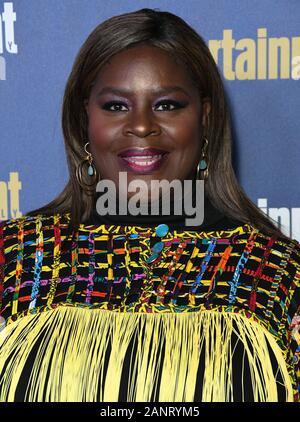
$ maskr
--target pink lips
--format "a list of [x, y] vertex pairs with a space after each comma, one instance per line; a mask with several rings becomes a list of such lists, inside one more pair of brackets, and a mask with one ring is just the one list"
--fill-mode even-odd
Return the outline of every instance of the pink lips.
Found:
[[152, 148], [131, 148], [124, 151], [118, 154], [118, 155], [122, 157], [139, 156], [152, 156], [159, 155], [167, 153], [167, 151], [154, 148], [150, 147]]
[[123, 167], [127, 170], [135, 172], [135, 173], [144, 174], [157, 170], [162, 166], [166, 159], [168, 155], [168, 151], [152, 148], [131, 148], [124, 151], [118, 154], [120, 161], [121, 167]]

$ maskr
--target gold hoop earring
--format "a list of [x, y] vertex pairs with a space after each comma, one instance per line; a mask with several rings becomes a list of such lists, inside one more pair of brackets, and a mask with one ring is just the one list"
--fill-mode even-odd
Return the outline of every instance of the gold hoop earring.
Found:
[[[93, 163], [93, 158], [91, 153], [86, 149], [90, 142], [87, 142], [84, 147], [84, 151], [86, 152], [87, 156], [77, 165], [76, 170], [76, 177], [79, 184], [84, 191], [89, 195], [93, 195], [95, 192], [95, 187], [99, 180], [99, 175]], [[89, 166], [85, 170], [83, 168]], [[88, 179], [88, 182], [84, 181]]]
[[[201, 159], [198, 164], [197, 167], [197, 169], [196, 178], [200, 180], [206, 180], [208, 177], [209, 172], [206, 154], [206, 150], [208, 145], [208, 139], [205, 137], [203, 137], [203, 139], [205, 143], [202, 149]], [[202, 172], [202, 178], [200, 174], [200, 173]]]

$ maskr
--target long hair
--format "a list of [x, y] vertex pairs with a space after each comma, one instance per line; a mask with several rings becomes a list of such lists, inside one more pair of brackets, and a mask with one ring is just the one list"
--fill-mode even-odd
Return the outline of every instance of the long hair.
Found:
[[230, 117], [225, 92], [219, 71], [207, 45], [200, 35], [181, 18], [171, 13], [154, 9], [144, 8], [136, 11], [111, 17], [96, 27], [90, 34], [80, 49], [76, 57], [65, 88], [62, 107], [62, 126], [70, 178], [63, 190], [56, 198], [46, 205], [26, 215], [61, 213], [70, 212], [70, 230], [78, 229], [79, 224], [88, 220], [95, 206], [95, 197], [89, 195], [80, 187], [76, 178], [76, 168], [83, 158], [84, 146], [88, 137], [88, 118], [83, 102], [89, 98], [91, 88], [100, 70], [112, 56], [138, 44], [143, 43], [157, 47], [167, 52], [184, 65], [199, 91], [200, 97], [210, 97], [211, 105], [207, 135], [209, 142], [206, 152], [209, 168], [209, 175], [205, 182], [205, 192], [214, 206], [226, 215], [235, 220], [250, 224], [270, 235], [276, 234], [287, 238], [272, 219], [262, 212], [250, 199], [237, 181], [232, 164], [232, 142]]

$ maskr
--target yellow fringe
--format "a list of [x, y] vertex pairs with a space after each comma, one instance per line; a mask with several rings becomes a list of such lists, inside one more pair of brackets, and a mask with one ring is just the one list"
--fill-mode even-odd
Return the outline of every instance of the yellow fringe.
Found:
[[[293, 401], [292, 385], [282, 351], [271, 334], [259, 324], [239, 314], [207, 310], [199, 312], [177, 313], [122, 313], [96, 309], [81, 308], [69, 306], [61, 306], [35, 315], [28, 315], [8, 325], [0, 334], [0, 401], [13, 401], [20, 376], [29, 355], [42, 333], [43, 339], [36, 354], [33, 368], [29, 378], [25, 401], [75, 402], [106, 401], [117, 402], [123, 365], [127, 348], [134, 335], [138, 349], [135, 356], [131, 356], [127, 401], [150, 401], [153, 391], [159, 391], [159, 401], [169, 402], [194, 401], [197, 372], [201, 351], [205, 349], [205, 367], [202, 396], [197, 398], [205, 402], [218, 402], [233, 401], [232, 378], [232, 358], [234, 351], [230, 339], [234, 331], [244, 346], [249, 363], [255, 401], [278, 401], [276, 383], [268, 350], [268, 344], [274, 352], [286, 391], [286, 401]], [[109, 340], [112, 344], [106, 378], [104, 371], [104, 360]], [[162, 362], [163, 368], [160, 382], [158, 382], [158, 369]], [[165, 354], [162, 353], [162, 344], [165, 339]], [[97, 398], [98, 386], [102, 386], [100, 394]], [[45, 377], [50, 368], [48, 383]], [[4, 372], [3, 369], [8, 356], [9, 359]]]

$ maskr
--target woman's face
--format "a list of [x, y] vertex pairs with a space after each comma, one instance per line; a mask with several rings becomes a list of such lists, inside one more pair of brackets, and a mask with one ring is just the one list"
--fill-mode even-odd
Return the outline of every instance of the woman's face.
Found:
[[102, 68], [93, 87], [89, 98], [85, 104], [88, 120], [89, 151], [93, 154], [94, 163], [102, 179], [113, 180], [117, 189], [119, 184], [119, 172], [127, 172], [127, 183], [137, 179], [143, 180], [147, 185], [150, 192], [150, 181], [166, 179], [167, 181], [193, 179], [201, 154], [202, 138], [210, 107], [209, 99], [200, 99], [198, 91], [183, 66], [177, 63], [167, 52], [149, 45], [139, 45], [117, 54]]

